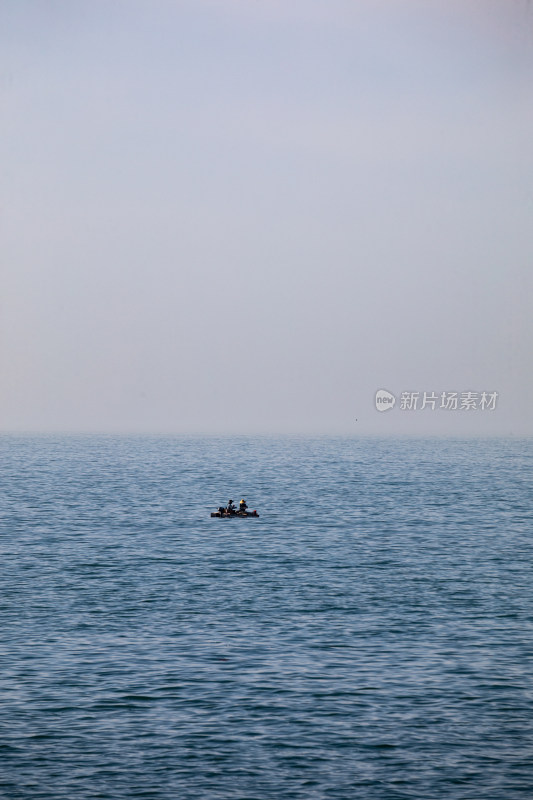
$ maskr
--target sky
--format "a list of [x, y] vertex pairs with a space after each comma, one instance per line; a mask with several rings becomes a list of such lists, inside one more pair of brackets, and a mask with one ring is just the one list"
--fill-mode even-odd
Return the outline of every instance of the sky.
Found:
[[[0, 432], [240, 433], [533, 435], [533, 3], [526, 0], [171, 0], [0, 0], [0, 378]], [[383, 388], [397, 399], [386, 413], [376, 410], [375, 394]], [[458, 409], [439, 407], [452, 393], [457, 391]], [[492, 409], [481, 402], [482, 393], [498, 393]]]

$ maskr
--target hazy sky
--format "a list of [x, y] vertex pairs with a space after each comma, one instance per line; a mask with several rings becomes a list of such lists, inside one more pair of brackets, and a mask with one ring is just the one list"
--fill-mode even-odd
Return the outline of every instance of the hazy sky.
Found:
[[[533, 5], [527, 0], [210, 0], [0, 0], [1, 174], [0, 429], [4, 431], [61, 431], [401, 433], [533, 433]], [[402, 391], [499, 392], [496, 411], [401, 410]], [[382, 387], [399, 397], [394, 410], [376, 412], [373, 395]]]

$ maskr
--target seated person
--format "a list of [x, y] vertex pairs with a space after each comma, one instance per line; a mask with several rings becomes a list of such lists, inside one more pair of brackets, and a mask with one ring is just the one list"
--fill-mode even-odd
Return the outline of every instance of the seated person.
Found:
[[236, 513], [235, 512], [236, 508], [234, 504], [233, 505], [233, 500], [230, 499], [227, 506], [226, 510], [228, 514]]
[[248, 506], [247, 505], [244, 499], [241, 499], [240, 503], [239, 504], [239, 511], [244, 512], [245, 512]]

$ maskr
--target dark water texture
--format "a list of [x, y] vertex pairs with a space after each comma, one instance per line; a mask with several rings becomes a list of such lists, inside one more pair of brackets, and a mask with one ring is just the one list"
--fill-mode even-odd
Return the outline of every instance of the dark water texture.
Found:
[[[398, 440], [321, 438], [0, 437], [1, 477], [0, 797], [39, 800], [239, 798], [249, 800], [323, 798], [378, 800], [516, 800], [533, 796], [533, 637], [532, 440]], [[259, 520], [217, 520], [208, 514], [230, 497], [243, 497], [262, 514]]]

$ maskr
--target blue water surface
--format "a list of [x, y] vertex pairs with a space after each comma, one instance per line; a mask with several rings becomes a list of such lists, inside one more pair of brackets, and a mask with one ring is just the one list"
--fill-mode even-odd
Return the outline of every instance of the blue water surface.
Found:
[[[0, 797], [10, 800], [77, 800], [149, 798], [156, 800], [271, 800], [334, 798], [341, 800], [525, 800], [533, 795], [533, 505], [531, 440], [485, 440], [300, 438], [56, 437], [0, 437], [1, 636]], [[243, 495], [260, 519], [210, 519], [210, 511]]]

